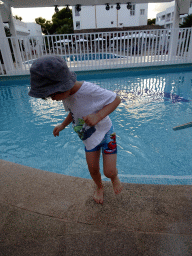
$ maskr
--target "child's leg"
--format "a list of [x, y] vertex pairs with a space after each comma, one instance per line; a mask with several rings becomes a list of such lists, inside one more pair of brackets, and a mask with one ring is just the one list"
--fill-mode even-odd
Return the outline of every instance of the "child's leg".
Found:
[[100, 150], [98, 151], [90, 152], [86, 152], [86, 158], [90, 174], [92, 178], [97, 186], [97, 189], [94, 195], [94, 200], [98, 203], [103, 203], [103, 187], [101, 177], [99, 164], [100, 154]]
[[117, 175], [118, 175], [118, 172], [116, 166], [117, 158], [117, 154], [105, 154], [104, 152], [103, 157], [103, 165], [104, 175], [108, 178], [110, 178], [113, 185], [113, 187], [115, 194], [119, 194], [121, 192], [122, 188], [121, 182], [120, 181]]

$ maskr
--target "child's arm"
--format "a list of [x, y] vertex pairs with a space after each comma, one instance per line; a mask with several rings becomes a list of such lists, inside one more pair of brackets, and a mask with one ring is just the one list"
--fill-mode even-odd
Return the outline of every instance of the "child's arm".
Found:
[[72, 116], [70, 112], [68, 115], [62, 123], [62, 124], [59, 125], [55, 127], [53, 131], [53, 135], [56, 137], [57, 136], [59, 136], [59, 132], [61, 131], [72, 122], [73, 118], [72, 120]]
[[85, 117], [83, 117], [84, 120], [87, 125], [92, 126], [96, 125], [99, 122], [103, 119], [108, 115], [114, 111], [117, 107], [120, 104], [121, 100], [119, 96], [117, 96], [113, 102], [109, 104], [104, 107], [98, 112], [94, 114], [91, 114]]

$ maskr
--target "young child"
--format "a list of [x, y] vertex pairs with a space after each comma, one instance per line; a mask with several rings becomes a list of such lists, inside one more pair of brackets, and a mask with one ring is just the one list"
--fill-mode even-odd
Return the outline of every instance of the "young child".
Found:
[[83, 142], [85, 146], [86, 159], [87, 161], [89, 172], [97, 187], [93, 199], [98, 203], [102, 204], [104, 191], [99, 167], [100, 152], [102, 148], [103, 158], [103, 170], [105, 176], [111, 179], [114, 191], [117, 194], [121, 192], [122, 186], [117, 174], [118, 174], [116, 167], [117, 155], [116, 138], [111, 121], [108, 115], [115, 110], [122, 100], [113, 92], [102, 88], [89, 82], [82, 82], [76, 81], [76, 74], [68, 69], [66, 62], [60, 56], [46, 56], [38, 59], [33, 63], [30, 70], [31, 78], [31, 88], [28, 94], [33, 97], [45, 99], [49, 97], [54, 100], [63, 102], [65, 110], [69, 112], [68, 115], [62, 123], [54, 128], [53, 133], [54, 136], [59, 136], [59, 133], [68, 125], [72, 122], [75, 131]]

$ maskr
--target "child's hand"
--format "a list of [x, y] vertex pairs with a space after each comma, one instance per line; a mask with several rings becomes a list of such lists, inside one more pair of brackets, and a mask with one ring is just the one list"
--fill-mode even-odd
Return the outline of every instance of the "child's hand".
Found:
[[98, 116], [96, 115], [98, 114], [91, 114], [85, 117], [83, 117], [83, 119], [88, 126], [94, 126], [100, 121]]
[[59, 132], [63, 130], [64, 128], [63, 129], [62, 125], [59, 125], [55, 127], [53, 131], [53, 135], [56, 137], [57, 136], [59, 136]]

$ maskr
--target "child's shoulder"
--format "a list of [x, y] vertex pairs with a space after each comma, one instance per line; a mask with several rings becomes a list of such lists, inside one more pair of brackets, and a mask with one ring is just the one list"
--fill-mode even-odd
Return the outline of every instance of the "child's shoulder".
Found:
[[103, 95], [107, 95], [112, 92], [108, 90], [103, 88], [99, 85], [91, 82], [84, 81], [83, 85], [81, 87], [81, 92], [79, 92], [85, 96], [95, 97]]
[[95, 89], [95, 88], [99, 89], [97, 88], [101, 88], [99, 85], [92, 82], [86, 81], [85, 80], [83, 84], [85, 88]]
[[81, 87], [82, 91], [89, 93], [93, 92], [95, 89], [99, 87], [98, 85], [88, 81], [84, 81]]

